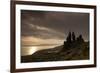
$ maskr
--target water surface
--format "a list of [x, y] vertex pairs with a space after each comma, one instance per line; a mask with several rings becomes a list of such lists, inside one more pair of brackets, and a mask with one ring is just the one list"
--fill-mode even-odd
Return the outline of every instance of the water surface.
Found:
[[30, 55], [31, 55], [37, 51], [40, 50], [53, 48], [59, 45], [54, 45], [56, 46], [52, 45], [54, 46], [22, 46], [21, 51], [21, 56]]

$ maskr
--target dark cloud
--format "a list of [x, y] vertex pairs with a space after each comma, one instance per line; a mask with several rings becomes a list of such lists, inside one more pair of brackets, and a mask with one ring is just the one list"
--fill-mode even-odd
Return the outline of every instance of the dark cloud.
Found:
[[22, 10], [21, 13], [21, 31], [22, 31], [21, 35], [24, 36], [34, 36], [47, 39], [52, 38], [64, 39], [68, 33], [69, 31], [73, 31], [77, 34], [76, 35], [82, 34], [85, 40], [89, 40], [89, 14], [87, 13], [83, 13], [67, 12], [62, 12], [46, 11], [32, 11]]

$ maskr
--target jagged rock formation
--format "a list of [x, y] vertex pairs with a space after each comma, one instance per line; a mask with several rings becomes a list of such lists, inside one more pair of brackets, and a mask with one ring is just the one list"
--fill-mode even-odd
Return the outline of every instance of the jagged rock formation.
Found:
[[58, 61], [73, 60], [82, 60], [89, 59], [89, 42], [85, 42], [82, 36], [83, 35], [78, 35], [80, 36], [76, 37], [74, 32], [73, 31], [71, 35], [71, 32], [69, 32], [68, 36], [64, 42], [64, 44], [60, 46], [57, 47], [44, 50], [38, 51], [33, 54], [29, 56], [22, 56], [21, 58], [21, 62], [41, 62], [54, 61]]

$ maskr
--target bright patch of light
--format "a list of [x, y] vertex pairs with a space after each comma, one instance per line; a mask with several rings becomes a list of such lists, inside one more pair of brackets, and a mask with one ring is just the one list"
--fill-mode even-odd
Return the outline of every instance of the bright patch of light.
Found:
[[36, 46], [34, 47], [30, 47], [29, 52], [29, 54], [32, 54], [36, 52], [37, 51], [37, 47]]

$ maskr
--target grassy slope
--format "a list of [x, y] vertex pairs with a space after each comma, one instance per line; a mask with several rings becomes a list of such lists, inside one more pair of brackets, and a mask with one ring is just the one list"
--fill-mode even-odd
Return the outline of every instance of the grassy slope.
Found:
[[80, 60], [89, 59], [89, 48], [88, 43], [84, 43], [82, 44], [72, 48], [68, 48], [63, 50], [63, 45], [61, 46], [56, 47], [52, 49], [50, 49], [38, 51], [32, 55], [28, 56], [22, 56], [21, 58], [21, 62], [38, 62], [53, 61], [57, 61], [72, 60]]

